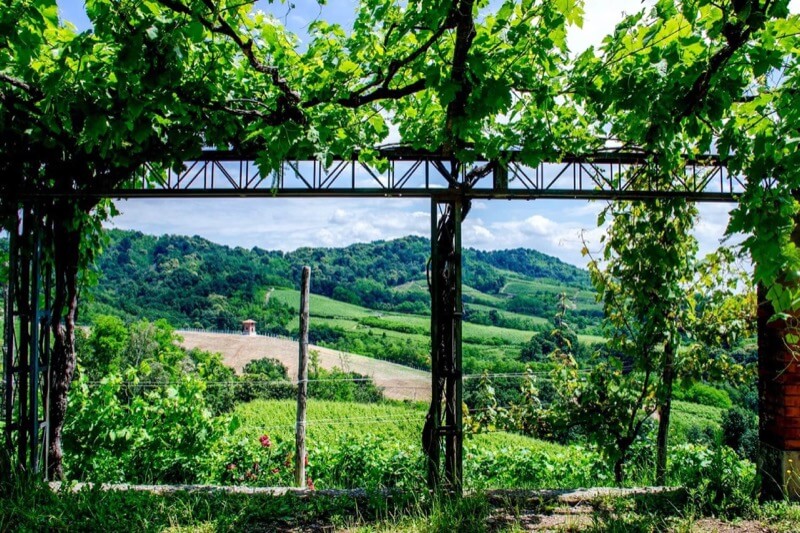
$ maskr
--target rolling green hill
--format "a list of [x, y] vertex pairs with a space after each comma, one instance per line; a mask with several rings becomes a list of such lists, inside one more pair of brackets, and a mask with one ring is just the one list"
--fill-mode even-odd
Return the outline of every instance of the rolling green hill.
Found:
[[[385, 358], [412, 366], [426, 369], [429, 350], [429, 297], [424, 269], [429, 255], [429, 241], [418, 236], [335, 248], [303, 248], [289, 252], [224, 247], [197, 236], [150, 236], [138, 232], [110, 230], [109, 241], [96, 266], [98, 282], [87, 291], [80, 310], [80, 318], [85, 321], [98, 314], [116, 315], [128, 320], [164, 318], [175, 327], [226, 330], [237, 330], [245, 317], [256, 321], [260, 332], [290, 334], [294, 326], [299, 297], [297, 287], [302, 265], [312, 266], [312, 315], [315, 319], [314, 340], [346, 351]], [[536, 333], [548, 329], [560, 294], [565, 291], [577, 306], [569, 315], [575, 331], [585, 336], [597, 334], [602, 312], [589, 285], [587, 272], [535, 251], [522, 249], [488, 252], [467, 249], [464, 254], [464, 321], [465, 362], [472, 370], [514, 368], [504, 363], [518, 358], [520, 347]]]
[[[303, 248], [290, 252], [235, 248], [219, 245], [197, 236], [191, 237], [166, 235], [158, 237], [130, 231], [110, 230], [108, 245], [98, 259], [99, 283], [89, 291], [92, 298], [82, 310], [87, 313], [106, 312], [131, 317], [166, 318], [176, 326], [197, 326], [227, 329], [236, 327], [243, 316], [258, 312], [263, 326], [281, 317], [263, 316], [264, 298], [268, 287], [297, 288], [301, 266], [310, 265], [313, 269], [312, 292], [335, 300], [373, 309], [425, 315], [430, 311], [424, 273], [430, 249], [427, 239], [412, 237], [354, 245], [342, 248]], [[472, 322], [496, 325], [497, 317], [487, 317], [491, 309], [515, 314], [506, 316], [524, 321], [526, 317], [551, 318], [554, 312], [558, 294], [565, 291], [577, 302], [576, 319], [578, 328], [589, 327], [597, 323], [601, 313], [592, 293], [587, 272], [535, 251], [521, 249], [487, 252], [468, 249], [464, 254], [464, 294], [468, 312], [473, 311]], [[522, 326], [531, 328], [535, 321]]]

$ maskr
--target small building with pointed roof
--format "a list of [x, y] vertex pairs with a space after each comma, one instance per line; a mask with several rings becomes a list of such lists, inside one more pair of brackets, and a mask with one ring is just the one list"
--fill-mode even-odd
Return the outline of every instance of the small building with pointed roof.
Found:
[[253, 336], [257, 334], [256, 331], [256, 321], [249, 319], [242, 321], [242, 335], [249, 335]]

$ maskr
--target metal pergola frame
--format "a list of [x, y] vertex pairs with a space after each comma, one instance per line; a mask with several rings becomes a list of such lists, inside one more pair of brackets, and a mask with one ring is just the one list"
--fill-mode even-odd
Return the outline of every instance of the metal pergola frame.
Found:
[[[252, 155], [228, 151], [205, 151], [178, 170], [160, 171], [147, 164], [122, 186], [106, 190], [58, 193], [63, 196], [121, 199], [138, 198], [429, 198], [431, 202], [431, 260], [428, 279], [431, 287], [432, 401], [422, 437], [428, 460], [430, 486], [461, 491], [463, 462], [461, 322], [461, 223], [465, 208], [474, 199], [531, 199], [636, 200], [679, 197], [695, 202], [733, 202], [746, 186], [742, 177], [730, 175], [724, 163], [716, 155], [686, 160], [683, 172], [660, 181], [652, 178], [650, 158], [645, 153], [608, 150], [585, 156], [565, 156], [556, 161], [526, 163], [518, 152], [507, 152], [492, 161], [479, 160], [474, 165], [486, 165], [485, 177], [469, 184], [464, 181], [469, 169], [434, 153], [401, 149], [386, 149], [379, 151], [381, 161], [369, 166], [356, 159], [334, 159], [326, 164], [310, 158], [284, 161], [276, 173], [260, 176]], [[22, 191], [22, 207], [16, 230], [10, 228], [10, 267], [5, 319], [4, 396], [5, 445], [10, 460], [30, 472], [47, 472], [48, 385], [50, 276], [41, 269], [41, 246], [31, 230], [36, 224], [37, 202], [53, 194]], [[20, 239], [35, 239], [34, 246], [18, 247]], [[36, 250], [22, 258], [24, 248]], [[444, 471], [440, 458], [444, 451]]]

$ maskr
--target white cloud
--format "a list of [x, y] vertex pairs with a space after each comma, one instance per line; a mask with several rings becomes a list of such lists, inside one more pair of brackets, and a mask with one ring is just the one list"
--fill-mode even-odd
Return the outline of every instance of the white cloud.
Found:
[[604, 232], [604, 228], [597, 228], [593, 221], [589, 222], [578, 218], [555, 220], [541, 214], [536, 214], [519, 220], [505, 219], [486, 223], [482, 221], [465, 220], [464, 245], [481, 249], [494, 250], [514, 248], [532, 248], [557, 257], [569, 263], [584, 267], [588, 261], [580, 254], [585, 242], [591, 248], [599, 248], [599, 241]]
[[[215, 242], [236, 246], [289, 250], [305, 246], [339, 247], [358, 242], [397, 238], [408, 235], [430, 236], [428, 200], [392, 199], [375, 200], [355, 199], [265, 199], [196, 200], [133, 200], [117, 203], [123, 214], [112, 221], [111, 226], [159, 235], [166, 233], [193, 235], [198, 234]], [[463, 246], [492, 250], [522, 247], [535, 249], [579, 266], [585, 266], [588, 260], [580, 254], [585, 242], [595, 257], [601, 252], [600, 239], [606, 229], [596, 227], [596, 212], [606, 206], [605, 202], [553, 201], [528, 202], [504, 201], [481, 202], [485, 207], [467, 216], [463, 226]], [[712, 251], [723, 237], [732, 204], [701, 204], [699, 221], [694, 231], [702, 254]]]
[[336, 208], [334, 213], [329, 220], [332, 223], [346, 223], [350, 221], [350, 216], [346, 210]]
[[579, 54], [590, 46], [599, 46], [605, 36], [612, 32], [616, 24], [622, 20], [624, 15], [632, 15], [655, 4], [654, 0], [635, 1], [629, 0], [586, 0], [584, 7], [584, 20], [582, 28], [571, 27], [568, 32], [568, 43], [572, 53]]

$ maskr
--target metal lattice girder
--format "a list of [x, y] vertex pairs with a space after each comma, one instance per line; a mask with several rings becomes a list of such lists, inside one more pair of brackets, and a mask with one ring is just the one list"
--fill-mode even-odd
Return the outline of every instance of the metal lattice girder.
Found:
[[[310, 158], [285, 161], [277, 172], [267, 176], [260, 175], [253, 157], [229, 151], [206, 151], [198, 158], [186, 162], [180, 172], [170, 171], [159, 172], [147, 164], [129, 183], [117, 188], [94, 193], [77, 192], [112, 198], [157, 197], [407, 197], [425, 198], [441, 195], [452, 185], [447, 168], [448, 158], [424, 152], [394, 149], [380, 151], [386, 164], [380, 168], [351, 159], [335, 159], [328, 165]], [[584, 156], [565, 156], [560, 161], [544, 162], [533, 166], [522, 163], [515, 152], [506, 153], [501, 160], [509, 163], [495, 165], [491, 172], [466, 193], [468, 198], [514, 198], [637, 199], [676, 196], [699, 201], [730, 201], [744, 190], [744, 178], [731, 175], [715, 155], [687, 160], [683, 171], [667, 182], [652, 180], [647, 157], [639, 152], [606, 151]], [[487, 161], [475, 161], [479, 166]]]

